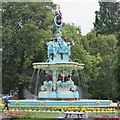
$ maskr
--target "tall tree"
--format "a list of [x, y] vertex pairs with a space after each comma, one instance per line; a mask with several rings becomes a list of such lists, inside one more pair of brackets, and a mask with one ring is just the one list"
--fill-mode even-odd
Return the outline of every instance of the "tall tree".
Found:
[[96, 32], [95, 31], [91, 31], [88, 35], [87, 34], [83, 40], [83, 44], [86, 50], [90, 52], [91, 55], [95, 56], [99, 55], [101, 57], [102, 61], [95, 67], [99, 68], [99, 75], [93, 80], [95, 81], [89, 82], [90, 90], [92, 93], [92, 97], [95, 98], [107, 99], [110, 98], [116, 99], [117, 95], [116, 90], [116, 82], [113, 76], [113, 61], [115, 50], [117, 43], [117, 41], [115, 35], [100, 35], [96, 36]]
[[[3, 3], [2, 6], [2, 17], [3, 37], [3, 58], [2, 62], [3, 62], [2, 66], [3, 70], [3, 93], [7, 92], [7, 93], [12, 89], [18, 89], [19, 86], [27, 84], [30, 80], [31, 74], [31, 69], [30, 69], [32, 62], [38, 61], [42, 61], [44, 60], [46, 56], [43, 56], [45, 46], [44, 48], [45, 43], [43, 37], [43, 36], [49, 28], [53, 19], [53, 13], [56, 8], [56, 5], [51, 2], [36, 2], [25, 2], [21, 3], [17, 2], [13, 3], [14, 2], [8, 3]], [[47, 35], [45, 39], [49, 39], [47, 37]]]
[[118, 99], [119, 101], [120, 99], [120, 32], [118, 35], [118, 42], [115, 54], [114, 65], [114, 73], [117, 83]]
[[[120, 51], [119, 47], [120, 43], [120, 2], [118, 2], [115, 0], [111, 0], [111, 2], [105, 2], [102, 0], [99, 3], [100, 8], [99, 11], [95, 11], [96, 15], [94, 26], [95, 31], [96, 30], [97, 35], [100, 34], [104, 35], [108, 35], [112, 34], [116, 36], [117, 40], [116, 38], [117, 45], [113, 46], [115, 47], [114, 51], [112, 51], [113, 54], [111, 56], [109, 60], [111, 59], [111, 62], [114, 64], [109, 64], [111, 67], [111, 72], [112, 78], [114, 75], [114, 78], [113, 78], [116, 83], [117, 87], [117, 91], [116, 96], [117, 94], [117, 99], [119, 99], [120, 97], [120, 87], [119, 89], [120, 83], [120, 62], [119, 64], [120, 58]], [[103, 65], [105, 62], [104, 60]], [[106, 61], [108, 59], [107, 57]], [[115, 74], [112, 74], [113, 73]]]
[[94, 27], [98, 35], [99, 34], [112, 34], [120, 31], [120, 24], [119, 26], [120, 22], [120, 3], [115, 1], [116, 0], [112, 0], [112, 2], [105, 2], [102, 0], [100, 0], [99, 4], [100, 8], [99, 11], [94, 12], [96, 13], [95, 24], [94, 22]]

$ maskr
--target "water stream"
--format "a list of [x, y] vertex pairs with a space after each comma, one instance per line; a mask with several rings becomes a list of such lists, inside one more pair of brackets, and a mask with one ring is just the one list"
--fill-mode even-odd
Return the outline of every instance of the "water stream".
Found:
[[32, 75], [30, 84], [29, 88], [29, 92], [30, 90], [31, 92], [32, 82], [34, 78], [35, 70], [37, 69], [34, 69]]

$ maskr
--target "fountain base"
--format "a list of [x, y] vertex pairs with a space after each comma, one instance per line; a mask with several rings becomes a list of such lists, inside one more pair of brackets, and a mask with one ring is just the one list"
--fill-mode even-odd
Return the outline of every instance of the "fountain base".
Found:
[[40, 100], [44, 99], [51, 100], [75, 100], [76, 99], [77, 100], [81, 98], [79, 98], [79, 94], [76, 90], [75, 92], [69, 91], [56, 91], [58, 92], [52, 91], [40, 91], [38, 95], [38, 99], [42, 99]]
[[20, 106], [23, 107], [28, 107], [26, 106], [35, 107], [52, 107], [50, 106], [55, 107], [60, 107], [58, 106], [67, 107], [77, 107], [81, 106], [86, 107], [110, 107], [110, 105], [111, 101], [109, 100], [96, 100], [98, 99], [91, 100], [87, 99], [75, 100], [44, 100], [30, 99], [26, 99], [24, 100], [10, 100], [10, 107], [16, 107], [18, 104], [19, 108]]

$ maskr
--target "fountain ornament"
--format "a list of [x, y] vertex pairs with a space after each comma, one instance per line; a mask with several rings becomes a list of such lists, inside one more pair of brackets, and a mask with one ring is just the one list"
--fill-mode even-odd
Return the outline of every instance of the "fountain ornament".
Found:
[[76, 85], [75, 86], [74, 81], [72, 78], [72, 71], [75, 70], [81, 70], [84, 68], [84, 64], [80, 64], [76, 62], [72, 62], [70, 58], [71, 54], [70, 50], [71, 47], [69, 43], [67, 40], [62, 38], [62, 31], [61, 33], [62, 25], [62, 15], [59, 9], [59, 12], [56, 13], [54, 17], [54, 23], [57, 29], [57, 33], [55, 38], [51, 38], [53, 39], [47, 43], [48, 53], [47, 52], [48, 57], [48, 61], [47, 62], [37, 63], [33, 63], [33, 66], [34, 70], [37, 70], [38, 77], [36, 78], [39, 78], [41, 70], [42, 72], [43, 70], [45, 74], [43, 84], [42, 86], [39, 86], [38, 82], [41, 80], [37, 79], [34, 93], [36, 94], [38, 99], [43, 100], [76, 100], [80, 99], [80, 97], [78, 93]]

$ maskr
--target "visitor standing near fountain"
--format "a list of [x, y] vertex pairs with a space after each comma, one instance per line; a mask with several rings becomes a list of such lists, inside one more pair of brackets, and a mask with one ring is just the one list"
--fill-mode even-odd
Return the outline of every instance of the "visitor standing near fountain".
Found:
[[2, 101], [4, 105], [3, 111], [6, 107], [8, 111], [9, 109], [8, 103], [9, 105], [10, 103], [8, 99], [8, 96], [6, 94], [6, 96], [2, 98]]

